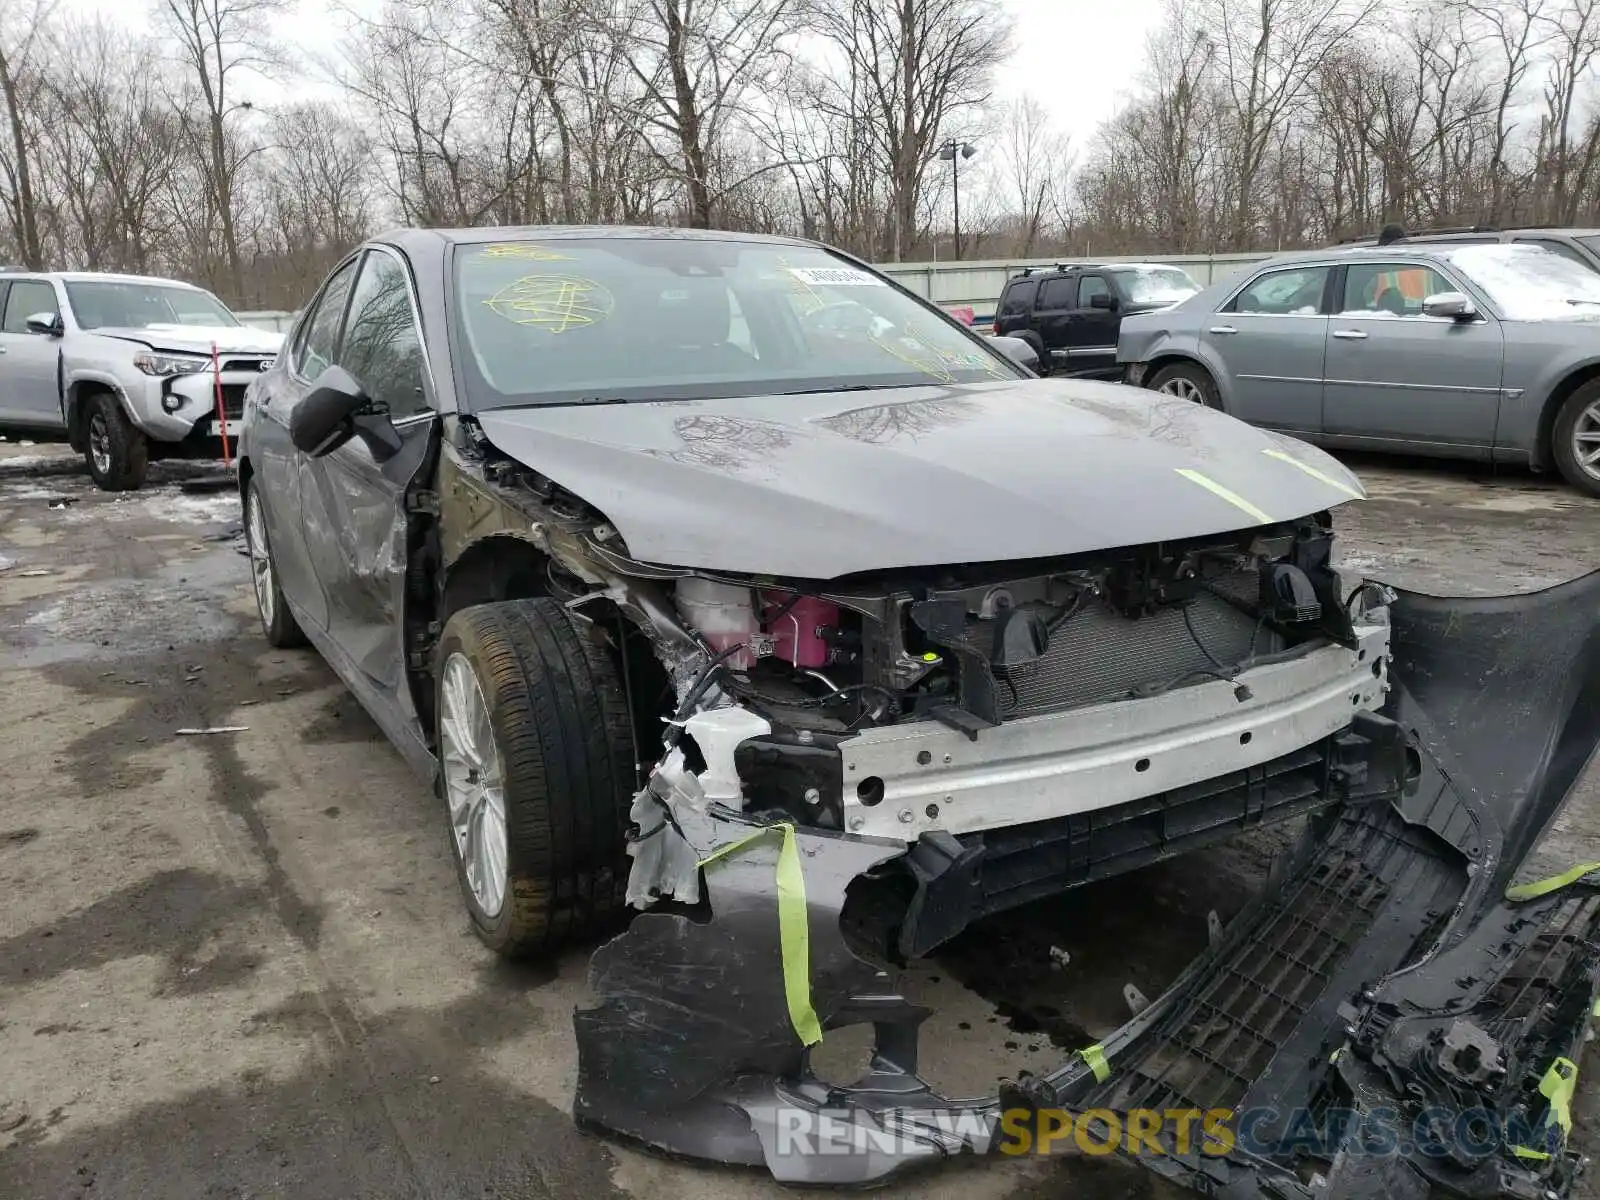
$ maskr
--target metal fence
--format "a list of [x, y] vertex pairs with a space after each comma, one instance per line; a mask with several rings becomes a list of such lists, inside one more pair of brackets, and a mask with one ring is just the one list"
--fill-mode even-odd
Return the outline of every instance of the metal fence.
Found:
[[[988, 324], [992, 318], [994, 306], [1007, 279], [1028, 267], [1046, 267], [1058, 264], [1117, 262], [1145, 262], [1170, 264], [1183, 268], [1203, 286], [1265, 260], [1269, 255], [1254, 253], [1230, 253], [1210, 255], [1115, 256], [1089, 259], [1069, 257], [929, 263], [902, 263], [878, 264], [880, 269], [911, 291], [947, 309], [971, 308], [976, 324]], [[277, 309], [237, 313], [244, 324], [280, 332], [288, 331], [297, 313]]]

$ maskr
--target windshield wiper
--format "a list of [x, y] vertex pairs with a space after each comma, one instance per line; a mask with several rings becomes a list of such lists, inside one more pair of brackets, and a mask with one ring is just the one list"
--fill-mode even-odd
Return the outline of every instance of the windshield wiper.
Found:
[[781, 396], [793, 396], [832, 393], [858, 392], [882, 390], [895, 390], [914, 385], [896, 384], [856, 384], [840, 386], [811, 388], [776, 393]]
[[600, 405], [609, 404], [621, 404], [630, 403], [625, 397], [594, 395], [577, 397], [571, 399], [556, 401], [550, 401], [538, 406], [547, 407]]
[[1573, 306], [1592, 305], [1600, 305], [1600, 300], [1576, 298], [1565, 298], [1565, 303]]

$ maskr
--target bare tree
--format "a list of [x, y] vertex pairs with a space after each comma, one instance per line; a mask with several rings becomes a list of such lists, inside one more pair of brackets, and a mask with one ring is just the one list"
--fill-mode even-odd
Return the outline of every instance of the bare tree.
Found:
[[990, 0], [831, 0], [819, 13], [819, 28], [845, 69], [828, 74], [837, 81], [823, 103], [836, 121], [864, 118], [886, 176], [891, 235], [884, 249], [892, 260], [904, 260], [916, 236], [918, 204], [929, 162], [941, 138], [950, 134], [955, 121], [989, 101], [991, 72], [1009, 51], [1010, 23]]
[[236, 95], [242, 74], [271, 70], [281, 60], [270, 33], [270, 19], [282, 9], [281, 0], [158, 0], [157, 17], [192, 81], [195, 107], [191, 134], [221, 236], [229, 292], [236, 298], [246, 291], [237, 227], [237, 186], [242, 168], [262, 147], [248, 139], [231, 135], [230, 116], [252, 108], [251, 100]]
[[1019, 225], [1017, 254], [1031, 256], [1041, 235], [1044, 216], [1055, 180], [1052, 175], [1064, 141], [1051, 129], [1048, 114], [1036, 98], [1028, 96], [1002, 107], [998, 115], [1002, 164], [1011, 192]]
[[644, 98], [640, 111], [646, 123], [664, 135], [668, 148], [659, 152], [663, 162], [680, 175], [686, 192], [685, 217], [690, 226], [710, 228], [715, 201], [744, 178], [713, 180], [717, 155], [753, 90], [774, 80], [778, 67], [787, 59], [786, 42], [796, 29], [799, 0], [614, 0], [607, 22]]
[[1234, 0], [1197, 0], [1197, 19], [1204, 36], [1212, 40], [1221, 85], [1230, 100], [1234, 119], [1231, 150], [1234, 163], [1232, 245], [1242, 249], [1251, 243], [1262, 168], [1272, 143], [1306, 98], [1311, 79], [1376, 8], [1377, 0], [1252, 0], [1247, 5]]
[[34, 184], [39, 133], [45, 114], [40, 111], [41, 82], [37, 61], [45, 32], [54, 7], [54, 0], [33, 0], [28, 6], [0, 8], [0, 93], [6, 105], [7, 127], [6, 151], [0, 158], [7, 185], [4, 201], [18, 251], [26, 265], [37, 270], [44, 265], [44, 249], [41, 237], [39, 203]]

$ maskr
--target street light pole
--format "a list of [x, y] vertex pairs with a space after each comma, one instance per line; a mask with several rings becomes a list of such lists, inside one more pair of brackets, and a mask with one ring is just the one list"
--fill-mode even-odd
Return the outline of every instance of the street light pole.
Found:
[[977, 153], [976, 148], [971, 143], [961, 142], [952, 138], [941, 144], [938, 155], [940, 160], [951, 162], [954, 200], [954, 258], [959, 261], [962, 256], [960, 216], [959, 181], [959, 164], [962, 159], [969, 159]]

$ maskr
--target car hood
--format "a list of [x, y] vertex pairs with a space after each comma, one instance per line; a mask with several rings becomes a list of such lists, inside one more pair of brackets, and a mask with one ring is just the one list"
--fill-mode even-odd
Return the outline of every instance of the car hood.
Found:
[[1364, 495], [1356, 477], [1320, 450], [1176, 398], [1113, 384], [1045, 379], [962, 385], [727, 399], [489, 410], [476, 416], [493, 445], [604, 511], [638, 559], [677, 566], [814, 579], [902, 567], [1041, 558], [1211, 534], [1303, 516]]
[[276, 354], [282, 345], [284, 335], [245, 326], [223, 326], [159, 325], [137, 328], [101, 328], [90, 331], [97, 335], [140, 343], [153, 349], [210, 355], [213, 345], [221, 352], [236, 353]]

